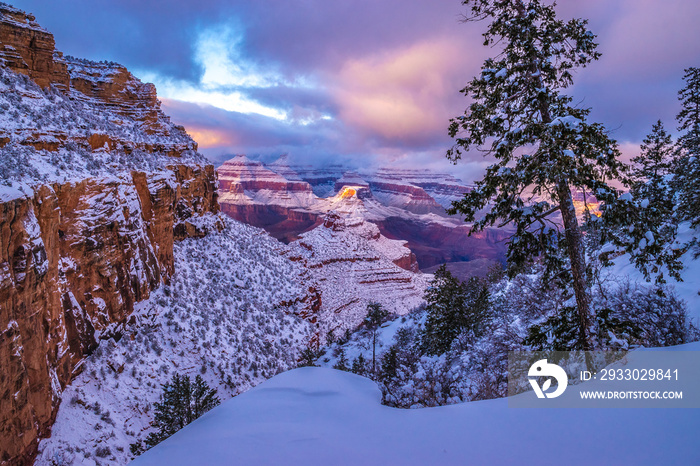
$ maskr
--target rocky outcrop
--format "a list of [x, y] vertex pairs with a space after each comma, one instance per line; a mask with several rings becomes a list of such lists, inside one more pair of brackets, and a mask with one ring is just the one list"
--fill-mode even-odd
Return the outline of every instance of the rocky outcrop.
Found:
[[103, 339], [119, 339], [137, 304], [149, 297], [154, 289], [169, 281], [174, 272], [174, 241], [203, 235], [220, 224], [214, 214], [219, 213], [216, 172], [196, 151], [197, 146], [181, 126], [173, 125], [162, 112], [153, 85], [142, 83], [120, 65], [65, 58], [55, 49], [53, 36], [37, 24], [34, 17], [0, 2], [0, 72], [2, 76], [0, 106], [11, 114], [0, 129], [0, 356], [0, 464], [31, 464], [40, 438], [49, 435], [63, 389], [80, 370], [83, 361]]
[[66, 64], [61, 53], [55, 50], [55, 41], [53, 35], [44, 29], [35, 21], [35, 17], [4, 3], [0, 3], [0, 63], [15, 72], [25, 74], [42, 87], [46, 87], [53, 84], [67, 91], [70, 81]]
[[155, 87], [152, 83], [143, 83], [132, 75], [125, 67], [115, 63], [97, 62], [67, 57], [66, 62], [68, 71], [70, 75], [70, 86], [76, 99], [90, 101], [115, 113], [141, 123], [141, 128], [149, 134], [161, 133], [167, 136], [169, 132], [166, 126], [161, 123], [166, 117], [162, 114]]
[[307, 182], [295, 179], [290, 180], [264, 166], [261, 162], [253, 161], [241, 154], [221, 165], [218, 169], [220, 200], [222, 212], [239, 221], [264, 228], [277, 239], [288, 242], [298, 238], [298, 234], [307, 231], [320, 223], [320, 213], [308, 208], [316, 203], [318, 199]]
[[444, 215], [445, 209], [439, 204], [422, 188], [405, 183], [389, 182], [382, 180], [376, 180], [369, 183], [370, 188], [374, 196], [380, 199], [386, 205], [398, 207], [412, 213], [421, 214], [426, 214], [433, 213], [439, 215]]
[[[269, 196], [279, 196], [273, 199], [281, 204], [292, 202], [297, 206], [304, 202], [313, 202], [315, 197], [308, 183], [300, 180], [289, 180], [267, 168], [260, 162], [251, 160], [243, 155], [239, 155], [225, 163], [218, 168], [221, 193], [229, 192], [234, 193], [247, 193], [253, 202], [259, 191], [270, 191]], [[292, 199], [290, 193], [300, 193], [306, 196], [302, 198]]]
[[[3, 82], [13, 81], [11, 85], [3, 89], [0, 107], [14, 117], [0, 129], [0, 148], [10, 144], [10, 149], [18, 150], [23, 147], [30, 147], [37, 151], [56, 153], [70, 146], [70, 152], [81, 151], [112, 155], [112, 159], [123, 157], [139, 158], [143, 155], [182, 158], [196, 153], [197, 145], [187, 134], [182, 126], [174, 125], [161, 110], [154, 85], [142, 82], [121, 65], [110, 62], [97, 62], [69, 57], [56, 50], [53, 35], [38, 24], [33, 16], [0, 2], [0, 63], [3, 73]], [[34, 89], [11, 75], [15, 73], [26, 75], [40, 89]], [[64, 97], [55, 96], [54, 90], [58, 90]]]
[[33, 197], [21, 197], [0, 203], [0, 381], [0, 461], [21, 464], [34, 456], [39, 438], [48, 434], [60, 400], [61, 391], [80, 368], [81, 360], [96, 347], [100, 339], [118, 338], [136, 303], [147, 298], [153, 289], [168, 281], [174, 271], [173, 248], [174, 239], [204, 233], [200, 219], [207, 214], [217, 212], [215, 171], [209, 168], [175, 167], [171, 173], [150, 174], [135, 172], [128, 178], [88, 179], [73, 183], [38, 186]]
[[286, 254], [291, 260], [301, 262], [307, 269], [314, 287], [320, 294], [320, 306], [315, 320], [319, 326], [317, 333], [321, 339], [330, 332], [339, 337], [346, 329], [352, 329], [361, 323], [366, 314], [366, 307], [369, 302], [380, 302], [388, 311], [404, 314], [422, 303], [424, 291], [428, 281], [426, 276], [418, 272], [415, 257], [402, 241], [391, 240], [383, 236], [376, 225], [353, 213], [345, 214], [331, 210], [323, 219], [323, 223], [310, 231], [302, 234], [300, 239], [289, 244]]

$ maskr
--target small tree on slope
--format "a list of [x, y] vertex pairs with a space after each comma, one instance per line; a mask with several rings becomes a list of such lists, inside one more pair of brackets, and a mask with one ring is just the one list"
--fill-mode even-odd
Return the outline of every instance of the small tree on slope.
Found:
[[152, 447], [169, 437], [214, 407], [220, 404], [220, 400], [216, 395], [216, 390], [209, 387], [198, 374], [193, 384], [189, 376], [182, 376], [176, 373], [169, 383], [164, 384], [160, 402], [155, 403], [155, 414], [154, 425], [158, 430], [147, 437], [145, 442], [148, 448]]
[[[478, 148], [496, 159], [473, 190], [450, 208], [450, 214], [464, 214], [466, 221], [474, 222], [473, 231], [479, 231], [487, 226], [513, 224], [516, 232], [509, 243], [508, 258], [512, 273], [535, 257], [542, 257], [548, 274], [569, 276], [577, 304], [580, 348], [588, 349], [594, 346], [589, 292], [587, 285], [584, 247], [571, 192], [572, 187], [586, 190], [602, 200], [611, 200], [617, 195], [607, 180], [618, 177], [623, 167], [615, 141], [609, 138], [602, 125], [585, 121], [590, 110], [572, 106], [572, 98], [562, 93], [573, 81], [572, 71], [599, 58], [595, 37], [586, 27], [588, 21], [576, 19], [565, 22], [557, 19], [553, 6], [544, 5], [540, 0], [464, 0], [463, 4], [470, 7], [471, 15], [467, 20], [490, 20], [483, 43], [503, 49], [497, 56], [486, 60], [480, 75], [472, 79], [461, 92], [473, 100], [463, 115], [451, 120], [449, 134], [457, 140], [446, 156], [455, 163], [467, 149]], [[563, 225], [563, 236], [559, 223], [549, 217], [558, 211]], [[558, 259], [560, 249], [567, 252], [568, 264]]]
[[376, 377], [376, 343], [377, 331], [383, 322], [385, 321], [389, 314], [379, 303], [372, 302], [367, 305], [367, 314], [364, 320], [365, 327], [372, 333], [372, 376]]

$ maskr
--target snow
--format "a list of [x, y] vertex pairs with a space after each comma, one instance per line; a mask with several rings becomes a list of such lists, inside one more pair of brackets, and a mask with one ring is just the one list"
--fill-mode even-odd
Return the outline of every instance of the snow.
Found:
[[0, 185], [0, 202], [7, 202], [16, 199], [26, 197], [25, 193], [21, 191], [13, 186]]
[[[691, 250], [682, 257], [684, 269], [681, 273], [683, 278], [683, 282], [678, 282], [669, 277], [668, 284], [669, 289], [673, 291], [686, 303], [689, 317], [694, 325], [700, 327], [700, 260], [693, 259], [693, 251]], [[629, 260], [629, 254], [624, 254], [614, 260], [614, 265], [610, 269], [604, 270], [604, 274], [614, 280], [618, 277], [625, 277], [633, 282], [646, 283], [644, 277]], [[697, 237], [698, 233], [691, 228], [688, 223], [683, 223], [679, 226], [677, 240], [681, 243], [686, 243]], [[646, 232], [639, 245], [640, 249], [646, 246], [647, 240], [654, 240], [653, 234]]]
[[[137, 304], [129, 324], [121, 329], [122, 339], [102, 341], [95, 352], [83, 361], [74, 380], [61, 394], [62, 401], [50, 437], [41, 441], [37, 465], [60, 464], [92, 464], [93, 458], [106, 464], [125, 464], [130, 460], [129, 445], [148, 436], [153, 415], [151, 407], [160, 394], [160, 385], [167, 382], [174, 372], [193, 376], [201, 374], [207, 383], [218, 390], [218, 396], [223, 400], [244, 391], [282, 371], [295, 367], [298, 354], [307, 346], [311, 333], [311, 325], [297, 315], [305, 309], [299, 301], [305, 296], [301, 267], [281, 255], [281, 244], [260, 230], [219, 216], [223, 231], [213, 230], [204, 238], [183, 240], [174, 245], [175, 273], [169, 284], [158, 289], [148, 299]], [[108, 449], [111, 453], [103, 460], [96, 457], [97, 449]], [[67, 296], [78, 306], [72, 293]], [[102, 300], [94, 300], [99, 308]], [[74, 266], [66, 261], [65, 267]]]
[[632, 195], [628, 192], [626, 192], [620, 196], [618, 200], [621, 201], [626, 201], [631, 202], [633, 198], [632, 199]]
[[[29, 186], [82, 180], [89, 177], [128, 176], [132, 170], [148, 171], [165, 170], [172, 164], [205, 165], [207, 160], [195, 151], [195, 143], [182, 128], [175, 125], [157, 108], [142, 108], [137, 105], [130, 107], [126, 104], [107, 105], [72, 89], [67, 96], [55, 88], [41, 88], [27, 77], [2, 67], [0, 71], [0, 136], [9, 140], [0, 150], [0, 202], [31, 194]], [[113, 75], [121, 69], [115, 64], [81, 61], [65, 57], [71, 73], [79, 73], [81, 78], [109, 83]], [[92, 134], [107, 135], [117, 146], [110, 152], [101, 147], [93, 151], [88, 142]], [[130, 77], [128, 92], [145, 93], [152, 87]], [[151, 111], [156, 119], [156, 129], [141, 117]], [[172, 148], [182, 155], [175, 160], [166, 153]], [[148, 149], [162, 146], [162, 151]]]
[[[513, 464], [522, 463], [563, 464], [699, 464], [700, 456], [695, 437], [700, 427], [700, 418], [693, 409], [525, 409], [509, 408], [507, 398], [416, 410], [403, 410], [382, 406], [380, 390], [369, 380], [349, 373], [322, 368], [301, 368], [281, 374], [251, 390], [221, 405], [134, 461], [133, 465], [238, 464], [285, 464], [289, 465], [330, 464], [336, 465]], [[573, 390], [591, 389], [596, 382], [588, 382], [567, 388]], [[677, 349], [700, 351], [700, 343], [693, 343]]]

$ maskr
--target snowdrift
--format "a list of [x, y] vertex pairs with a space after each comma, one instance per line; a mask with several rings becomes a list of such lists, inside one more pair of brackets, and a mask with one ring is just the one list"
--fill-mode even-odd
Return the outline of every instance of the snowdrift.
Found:
[[[500, 464], [700, 464], [700, 449], [695, 441], [700, 428], [700, 416], [692, 409], [509, 409], [507, 399], [501, 399], [414, 410], [402, 410], [381, 406], [381, 393], [372, 381], [349, 373], [321, 368], [301, 368], [278, 375], [255, 388], [221, 405], [134, 461], [134, 465], [166, 465], [205, 464], [209, 465], [252, 464], [308, 465], [313, 464], [353, 465]], [[665, 350], [700, 351], [700, 342]], [[594, 382], [569, 387], [569, 391], [593, 387]], [[634, 352], [628, 364], [634, 364]]]

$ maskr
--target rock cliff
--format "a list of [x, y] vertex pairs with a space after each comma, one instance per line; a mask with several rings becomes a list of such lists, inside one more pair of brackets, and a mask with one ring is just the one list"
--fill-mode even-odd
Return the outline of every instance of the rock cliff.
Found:
[[43, 87], [54, 85], [66, 91], [69, 85], [69, 77], [66, 64], [61, 53], [55, 50], [55, 43], [53, 35], [44, 29], [35, 21], [35, 17], [4, 3], [0, 3], [0, 59], [6, 67], [15, 72], [25, 74], [31, 78], [39, 85]]
[[81, 369], [83, 361], [104, 338], [118, 340], [135, 307], [174, 275], [173, 245], [176, 240], [206, 235], [206, 231], [219, 226], [214, 216], [218, 211], [216, 171], [196, 152], [197, 144], [161, 112], [154, 85], [142, 83], [123, 67], [113, 63], [97, 63], [65, 57], [55, 49], [53, 36], [36, 22], [34, 17], [0, 2], [0, 220], [0, 436], [0, 464], [29, 464], [35, 456], [39, 439], [49, 435], [64, 388]]

